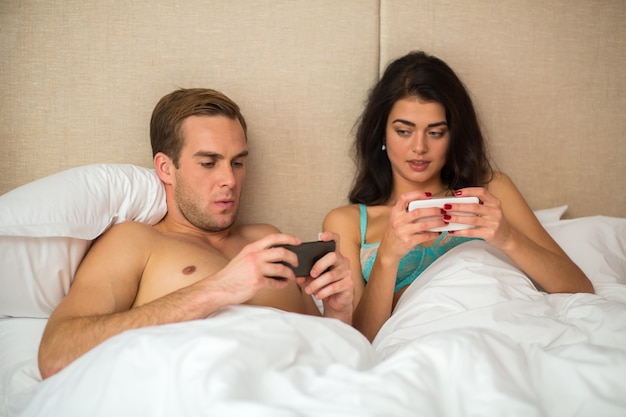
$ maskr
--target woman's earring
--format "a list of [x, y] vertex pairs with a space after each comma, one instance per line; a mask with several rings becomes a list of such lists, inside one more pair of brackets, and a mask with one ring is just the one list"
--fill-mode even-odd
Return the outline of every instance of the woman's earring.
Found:
[[382, 151], [385, 151], [386, 150], [386, 146], [384, 142], [382, 145]]

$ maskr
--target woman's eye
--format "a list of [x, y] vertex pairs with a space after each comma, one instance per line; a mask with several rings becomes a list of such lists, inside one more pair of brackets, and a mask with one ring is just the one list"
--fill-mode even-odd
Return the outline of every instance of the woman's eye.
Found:
[[407, 130], [400, 129], [396, 130], [396, 131], [399, 136], [406, 136], [410, 134], [411, 133]]
[[429, 132], [430, 136], [436, 137], [439, 138], [444, 136], [445, 132], [441, 131], [433, 131]]

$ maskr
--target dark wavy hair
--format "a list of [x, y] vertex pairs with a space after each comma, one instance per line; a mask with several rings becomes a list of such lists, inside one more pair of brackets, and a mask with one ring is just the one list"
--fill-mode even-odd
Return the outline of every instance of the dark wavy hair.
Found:
[[450, 134], [450, 143], [446, 158], [446, 162], [441, 172], [441, 178], [444, 185], [453, 190], [470, 186], [483, 186], [493, 178], [493, 171], [487, 153], [486, 145], [471, 98], [462, 82], [448, 65], [440, 59], [420, 51], [413, 51], [389, 64], [380, 80], [371, 90], [363, 112], [358, 120], [354, 148], [354, 154], [357, 171], [349, 197], [350, 203], [362, 203], [368, 205], [378, 205], [386, 203], [391, 196], [393, 185], [391, 165], [386, 153], [381, 149], [385, 139], [387, 121], [392, 108], [396, 101], [409, 97], [415, 97], [423, 100], [438, 102], [444, 107]]

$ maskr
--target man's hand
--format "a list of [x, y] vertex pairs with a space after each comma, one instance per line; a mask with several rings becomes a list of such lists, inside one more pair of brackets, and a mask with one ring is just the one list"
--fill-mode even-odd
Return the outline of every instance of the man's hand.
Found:
[[247, 245], [220, 271], [208, 279], [212, 288], [219, 287], [228, 299], [225, 304], [238, 304], [243, 303], [251, 299], [262, 289], [281, 289], [287, 287], [289, 279], [295, 279], [292, 269], [280, 262], [297, 263], [297, 256], [292, 252], [282, 248], [276, 248], [277, 245], [297, 245], [301, 243], [300, 239], [292, 235], [275, 233], [264, 237]]
[[325, 241], [335, 240], [336, 244], [336, 250], [327, 254], [315, 263], [310, 273], [310, 277], [298, 277], [297, 281], [304, 289], [307, 294], [312, 295], [317, 299], [323, 301], [324, 307], [324, 316], [329, 317], [336, 318], [348, 324], [352, 325], [352, 318], [354, 290], [354, 282], [353, 282], [349, 259], [343, 256], [339, 249], [339, 235], [329, 232], [325, 232], [320, 235], [320, 240]]

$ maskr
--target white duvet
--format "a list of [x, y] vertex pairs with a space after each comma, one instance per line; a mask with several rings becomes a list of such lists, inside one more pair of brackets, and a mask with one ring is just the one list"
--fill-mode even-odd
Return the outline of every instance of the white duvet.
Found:
[[626, 416], [626, 285], [611, 280], [595, 283], [597, 294], [549, 295], [542, 293], [499, 252], [480, 242], [470, 242], [454, 249], [432, 265], [405, 293], [372, 345], [354, 329], [338, 321], [287, 313], [272, 309], [240, 306], [225, 309], [204, 320], [127, 331], [98, 346], [55, 376], [31, 388], [32, 399], [21, 416], [151, 416], [511, 416]]

